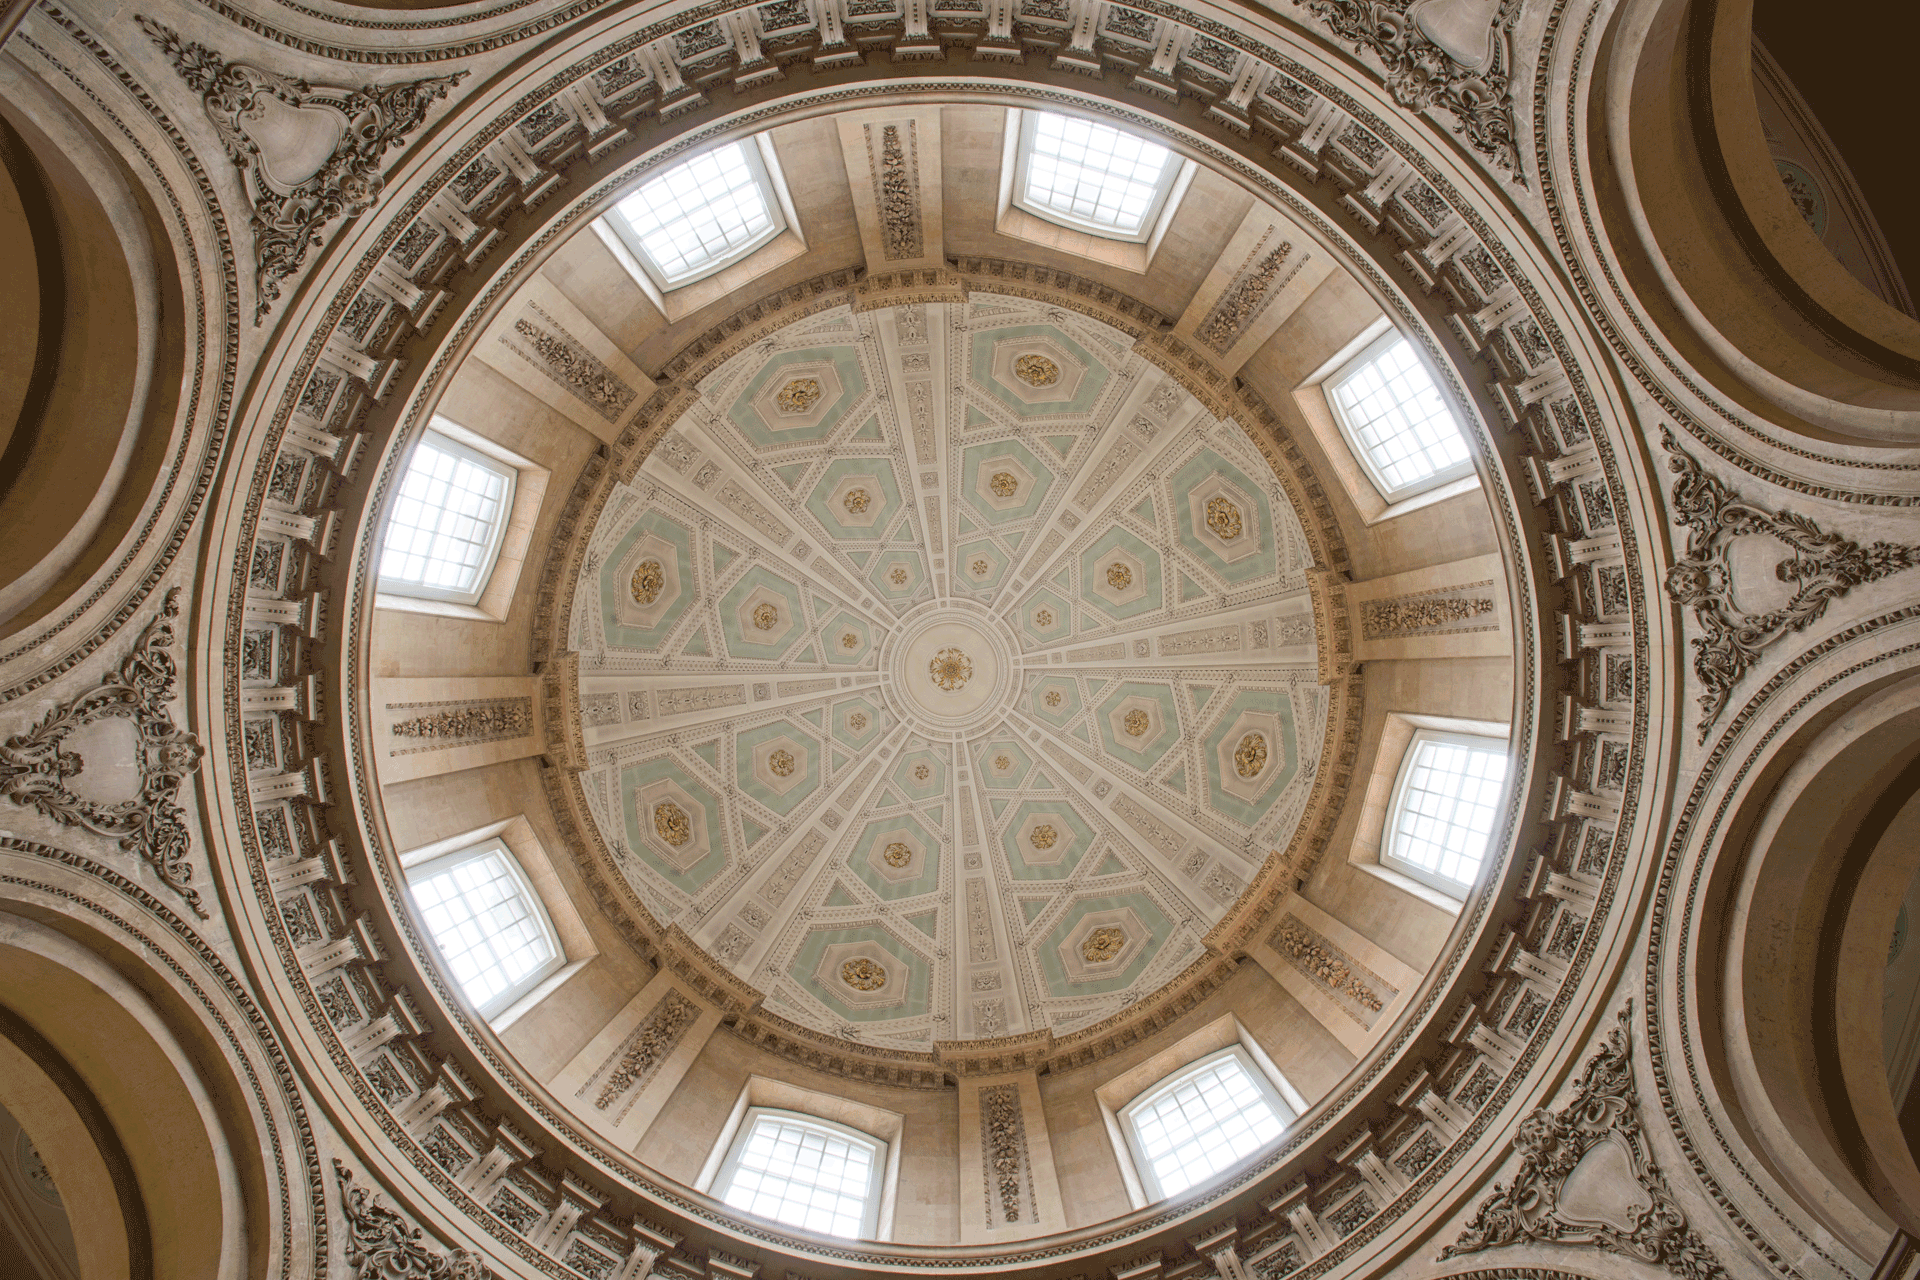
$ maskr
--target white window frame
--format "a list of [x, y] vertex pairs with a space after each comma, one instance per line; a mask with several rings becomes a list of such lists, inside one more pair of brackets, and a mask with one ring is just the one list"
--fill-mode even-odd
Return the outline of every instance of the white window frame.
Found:
[[[1391, 324], [1343, 363], [1320, 384], [1329, 407], [1349, 450], [1383, 500], [1390, 505], [1476, 474], [1470, 440], [1457, 412], [1447, 401], [1419, 343]], [[1366, 424], [1354, 423], [1340, 399], [1339, 389], [1392, 345], [1404, 340], [1425, 370], [1466, 450], [1466, 459], [1414, 482], [1392, 487], [1380, 472], [1359, 431]]]
[[1393, 850], [1404, 808], [1405, 793], [1410, 781], [1416, 755], [1423, 743], [1431, 741], [1446, 742], [1480, 750], [1493, 751], [1507, 758], [1507, 775], [1502, 784], [1502, 800], [1512, 780], [1512, 761], [1508, 741], [1502, 738], [1422, 727], [1416, 729], [1402, 755], [1389, 800], [1379, 846], [1379, 860], [1381, 865], [1456, 900], [1464, 900], [1479, 882], [1485, 871], [1494, 832], [1490, 830], [1480, 854], [1473, 881], [1466, 883], [1453, 880], [1399, 857]]
[[[749, 1105], [733, 1127], [725, 1156], [710, 1181], [710, 1194], [723, 1203], [739, 1167], [740, 1159], [760, 1120], [770, 1119], [827, 1132], [867, 1148], [870, 1153], [870, 1174], [857, 1239], [878, 1239], [883, 1193], [890, 1166], [891, 1145], [886, 1139], [842, 1123], [804, 1112], [769, 1106]], [[804, 1226], [782, 1222], [784, 1226], [806, 1231]], [[742, 1213], [750, 1212], [728, 1204], [729, 1208]]]
[[1153, 196], [1137, 230], [1127, 233], [1102, 223], [1080, 218], [1027, 198], [1028, 174], [1039, 121], [1045, 114], [1071, 120], [1079, 118], [1064, 113], [1023, 110], [1019, 112], [1019, 137], [1011, 200], [1015, 206], [1043, 220], [1100, 238], [1132, 244], [1144, 244], [1155, 236], [1176, 186], [1181, 185], [1185, 167], [1181, 156], [1163, 143], [1099, 120], [1087, 120], [1082, 122], [1133, 137], [1168, 152], [1168, 160], [1156, 182]]
[[1183, 1196], [1192, 1195], [1237, 1170], [1279, 1141], [1298, 1119], [1301, 1110], [1277, 1088], [1269, 1067], [1256, 1062], [1243, 1044], [1234, 1043], [1186, 1062], [1147, 1087], [1118, 1111], [1118, 1121], [1148, 1204], [1168, 1199], [1139, 1134], [1135, 1118], [1140, 1111], [1193, 1076], [1213, 1067], [1220, 1060], [1232, 1057], [1281, 1121], [1281, 1133], [1271, 1142], [1217, 1172], [1204, 1181], [1175, 1194]]
[[[602, 219], [654, 287], [664, 294], [703, 280], [739, 262], [772, 242], [794, 225], [793, 209], [769, 134], [763, 132], [744, 139], [734, 139], [720, 145], [736, 145], [756, 182], [768, 211], [770, 225], [752, 239], [694, 269], [677, 275], [669, 275], [644, 247], [616, 200]], [[636, 195], [649, 183], [663, 179], [682, 166], [695, 160], [691, 156], [650, 176], [621, 197], [621, 202]]]
[[549, 949], [549, 960], [485, 1002], [475, 1002], [453, 973], [440, 944], [417, 901], [412, 903], [424, 935], [431, 941], [461, 993], [483, 1018], [491, 1020], [536, 990], [568, 964], [567, 953], [542, 896], [534, 888], [513, 849], [498, 835], [425, 858], [404, 867], [410, 898], [414, 884], [496, 852], [540, 928]]
[[[519, 474], [516, 467], [460, 441], [440, 428], [445, 424], [437, 417], [409, 452], [406, 469], [401, 476], [401, 489], [423, 444], [499, 475], [505, 480], [497, 515], [489, 532], [486, 552], [470, 589], [460, 591], [379, 575], [376, 588], [381, 594], [473, 606], [483, 597], [495, 570], [513, 513]], [[398, 502], [401, 492], [397, 488], [389, 502], [388, 518], [381, 530], [380, 554], [384, 565], [386, 542], [392, 531], [392, 504]]]

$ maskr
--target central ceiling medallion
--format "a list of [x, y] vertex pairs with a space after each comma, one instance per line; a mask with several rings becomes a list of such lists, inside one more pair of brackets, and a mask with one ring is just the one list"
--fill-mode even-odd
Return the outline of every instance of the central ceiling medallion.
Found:
[[1106, 567], [1106, 580], [1109, 586], [1117, 590], [1123, 590], [1131, 586], [1133, 581], [1133, 574], [1131, 568], [1124, 563], [1115, 562]]
[[869, 958], [859, 957], [845, 962], [841, 968], [841, 978], [848, 986], [860, 991], [873, 991], [882, 988], [888, 982], [885, 968]]
[[989, 487], [994, 496], [1001, 498], [1011, 498], [1017, 493], [1019, 485], [1018, 478], [1009, 471], [997, 471], [989, 478]]
[[642, 606], [651, 605], [658, 599], [665, 585], [664, 571], [661, 562], [655, 559], [648, 559], [641, 562], [632, 575], [630, 590], [635, 603]]
[[778, 612], [776, 607], [769, 603], [762, 603], [753, 610], [752, 619], [755, 628], [762, 631], [771, 631], [778, 622]]
[[842, 500], [843, 507], [849, 514], [856, 515], [864, 514], [869, 508], [871, 504], [871, 496], [865, 488], [856, 487], [847, 491]]
[[820, 381], [815, 377], [791, 379], [775, 396], [776, 407], [782, 414], [801, 414], [806, 412], [818, 402], [823, 392]]
[[1015, 375], [1029, 386], [1039, 387], [1052, 385], [1059, 381], [1060, 369], [1056, 363], [1044, 356], [1036, 354], [1026, 354], [1017, 358], [1014, 365]]
[[1081, 949], [1084, 960], [1091, 965], [1112, 960], [1120, 954], [1126, 942], [1125, 932], [1119, 926], [1104, 926], [1094, 930], [1085, 940]]
[[1146, 711], [1137, 708], [1127, 712], [1124, 718], [1124, 729], [1129, 736], [1136, 737], [1144, 736], [1150, 726], [1150, 717]]
[[792, 775], [796, 766], [795, 758], [788, 750], [780, 749], [773, 752], [768, 758], [769, 767], [776, 776], [787, 777]]
[[972, 662], [965, 652], [957, 648], [950, 647], [940, 650], [928, 663], [929, 675], [935, 685], [945, 693], [958, 693], [972, 677], [974, 669]]
[[1036, 850], [1044, 850], [1052, 848], [1058, 840], [1058, 834], [1055, 828], [1049, 824], [1042, 824], [1033, 828], [1029, 836], [1030, 843]]
[[883, 858], [888, 865], [895, 868], [905, 867], [911, 860], [912, 852], [909, 846], [902, 842], [896, 841], [888, 844], [884, 849]]

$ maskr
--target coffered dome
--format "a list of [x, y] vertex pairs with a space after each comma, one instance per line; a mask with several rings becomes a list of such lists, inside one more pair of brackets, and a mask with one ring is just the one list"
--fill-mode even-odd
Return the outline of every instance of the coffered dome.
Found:
[[792, 1022], [839, 1036], [902, 1046], [1087, 1025], [1136, 1002], [1199, 957], [1204, 936], [1300, 822], [1318, 767], [1330, 700], [1319, 679], [1307, 573], [1312, 557], [1293, 505], [1244, 430], [1213, 415], [1110, 325], [1054, 307], [984, 291], [956, 301], [829, 311], [792, 324], [721, 364], [635, 475], [614, 489], [591, 530], [569, 615], [588, 767], [578, 777], [596, 826], [633, 891], [659, 921], [677, 923]]

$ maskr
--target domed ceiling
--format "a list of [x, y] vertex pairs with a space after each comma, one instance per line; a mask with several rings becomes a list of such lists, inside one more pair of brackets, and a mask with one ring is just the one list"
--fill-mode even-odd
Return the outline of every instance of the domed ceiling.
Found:
[[570, 613], [589, 769], [579, 777], [599, 831], [640, 900], [766, 994], [767, 1009], [825, 1034], [899, 1046], [1083, 1026], [1140, 999], [1199, 957], [1201, 939], [1298, 823], [1311, 789], [1327, 713], [1305, 580], [1310, 555], [1296, 514], [1240, 427], [1218, 419], [1104, 324], [1015, 298], [975, 294], [972, 301], [817, 314], [744, 351], [700, 383], [700, 397], [602, 510]]

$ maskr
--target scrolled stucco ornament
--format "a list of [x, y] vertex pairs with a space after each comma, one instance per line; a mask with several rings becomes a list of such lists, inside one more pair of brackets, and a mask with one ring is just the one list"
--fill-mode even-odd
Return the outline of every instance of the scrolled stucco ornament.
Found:
[[420, 1228], [408, 1224], [397, 1212], [378, 1203], [369, 1190], [352, 1186], [353, 1174], [336, 1158], [333, 1164], [348, 1229], [346, 1235], [346, 1259], [355, 1280], [393, 1280], [404, 1277], [426, 1280], [487, 1280], [489, 1273], [479, 1254], [457, 1248], [440, 1255], [422, 1243]]
[[462, 80], [468, 72], [354, 89], [312, 84], [245, 63], [226, 61], [222, 55], [147, 17], [135, 18], [191, 88], [202, 95], [203, 105], [231, 160], [241, 171], [251, 205], [256, 258], [256, 325], [280, 294], [280, 283], [301, 268], [310, 249], [321, 243], [320, 229], [338, 216], [356, 216], [372, 207], [383, 190], [382, 157], [423, 123], [430, 104]]
[[1455, 1242], [1441, 1250], [1438, 1261], [1517, 1243], [1542, 1242], [1590, 1246], [1662, 1267], [1683, 1280], [1723, 1280], [1728, 1275], [1673, 1198], [1665, 1178], [1651, 1158], [1639, 1119], [1629, 1045], [1632, 1003], [1626, 1003], [1598, 1053], [1587, 1062], [1569, 1104], [1557, 1111], [1539, 1107], [1521, 1119], [1512, 1144], [1522, 1160], [1509, 1188], [1496, 1185]]
[[[1670, 470], [1676, 474], [1671, 493], [1674, 522], [1688, 527], [1685, 552], [1669, 569], [1664, 583], [1670, 600], [1690, 609], [1706, 635], [1694, 638], [1694, 671], [1702, 687], [1696, 699], [1703, 712], [1697, 728], [1701, 742], [1724, 710], [1734, 685], [1759, 661], [1764, 651], [1791, 633], [1801, 631], [1824, 616], [1829, 604], [1852, 589], [1920, 564], [1920, 547], [1877, 541], [1864, 546], [1821, 528], [1813, 520], [1790, 511], [1769, 512], [1743, 501], [1728, 485], [1701, 469], [1697, 461], [1681, 449], [1672, 432], [1662, 430]], [[1756, 613], [1745, 611], [1737, 602], [1730, 551], [1739, 538], [1772, 537], [1795, 553], [1774, 565], [1775, 577], [1795, 590], [1778, 608]]]
[[[200, 918], [207, 918], [187, 857], [191, 842], [184, 814], [175, 797], [198, 765], [203, 751], [196, 736], [175, 726], [170, 709], [178, 667], [170, 650], [174, 642], [173, 620], [179, 615], [178, 587], [168, 591], [158, 615], [147, 625], [121, 664], [74, 700], [55, 707], [37, 725], [0, 743], [0, 793], [57, 821], [115, 839], [123, 850], [138, 851], [168, 887], [181, 895]], [[118, 800], [94, 798], [70, 789], [69, 782], [87, 770], [85, 758], [67, 748], [69, 737], [89, 725], [112, 718], [130, 720], [136, 736], [137, 794]]]

